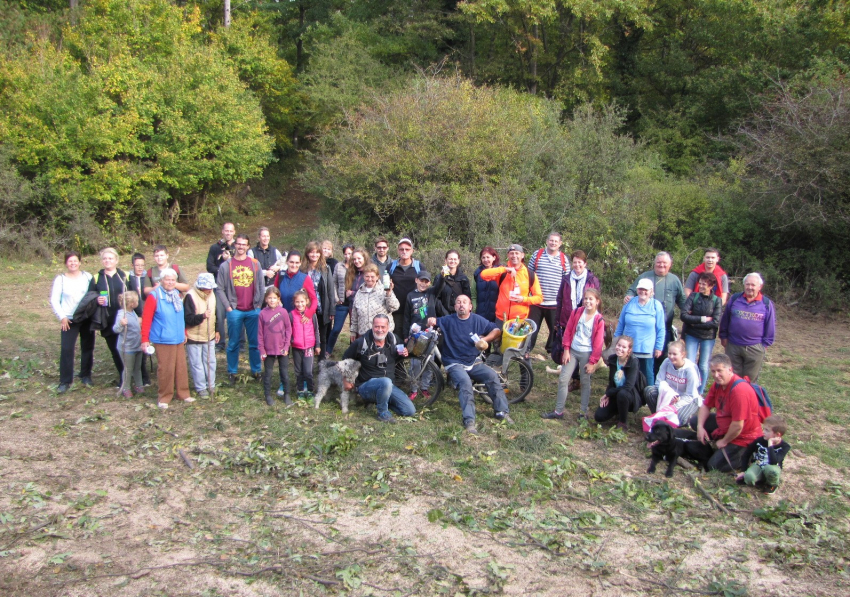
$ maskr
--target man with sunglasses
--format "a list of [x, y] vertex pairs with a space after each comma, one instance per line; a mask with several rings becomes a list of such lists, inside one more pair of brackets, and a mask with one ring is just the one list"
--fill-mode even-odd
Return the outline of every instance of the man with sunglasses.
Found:
[[[416, 289], [416, 280], [422, 268], [420, 262], [413, 258], [413, 244], [409, 238], [405, 237], [397, 242], [398, 259], [392, 261], [387, 269], [393, 284], [393, 292], [401, 305], [406, 305], [408, 295]], [[406, 332], [402, 331], [404, 314], [402, 308], [393, 312], [394, 329], [401, 334]]]
[[372, 329], [361, 336], [346, 349], [343, 358], [356, 360], [362, 365], [354, 384], [344, 381], [345, 390], [350, 391], [356, 388], [356, 392], [364, 402], [376, 404], [378, 421], [388, 423], [396, 423], [391, 410], [400, 416], [413, 416], [416, 412], [415, 406], [403, 391], [394, 385], [394, 379], [397, 357], [409, 355], [405, 347], [398, 351], [397, 346], [400, 341], [389, 329], [389, 317], [385, 314], [378, 314], [373, 318]]
[[379, 268], [379, 279], [383, 279], [384, 275], [391, 263], [388, 253], [389, 245], [387, 239], [383, 237], [380, 237], [376, 239], [374, 246], [375, 252], [370, 260]]

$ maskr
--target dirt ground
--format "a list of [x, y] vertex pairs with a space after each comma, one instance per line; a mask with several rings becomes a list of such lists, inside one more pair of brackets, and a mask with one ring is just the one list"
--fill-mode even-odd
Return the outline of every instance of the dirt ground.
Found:
[[[804, 447], [811, 434], [846, 439], [846, 426], [829, 423], [795, 437], [802, 447], [787, 458], [781, 496], [731, 497], [726, 515], [696, 491], [690, 478], [679, 473], [671, 494], [690, 501], [686, 510], [634, 511], [626, 502], [617, 510], [598, 493], [593, 471], [603, 468], [618, 479], [611, 490], [632, 485], [669, 491], [660, 474], [649, 478], [640, 435], [633, 432], [622, 445], [580, 440], [570, 444], [570, 456], [583, 472], [541, 497], [530, 492], [511, 495], [513, 530], [497, 533], [479, 525], [429, 519], [428, 513], [452, 504], [480, 513], [505, 508], [505, 496], [489, 497], [453, 478], [455, 468], [412, 452], [386, 500], [372, 500], [341, 471], [326, 470], [302, 485], [267, 475], [248, 475], [201, 463], [204, 457], [264, 430], [234, 423], [218, 429], [214, 411], [230, 405], [207, 401], [158, 413], [152, 397], [123, 401], [108, 384], [115, 374], [102, 341], [97, 342], [96, 388], [57, 395], [58, 328], [46, 298], [60, 265], [10, 263], [0, 275], [0, 442], [0, 595], [63, 596], [233, 595], [244, 596], [349, 594], [362, 595], [482, 594], [584, 596], [708, 594], [797, 596], [848, 595], [846, 551], [824, 568], [822, 551], [793, 554], [794, 534], [789, 531], [785, 543], [764, 540], [765, 524], [752, 515], [753, 509], [785, 500], [805, 513], [809, 503], [835, 492], [836, 509], [847, 509], [848, 469], [828, 466]], [[845, 320], [822, 319], [780, 308], [778, 342], [770, 351], [769, 368], [794, 368], [829, 361], [840, 379], [847, 382], [850, 327]], [[292, 221], [283, 206], [236, 225], [238, 230], [254, 228], [258, 222], [270, 222], [274, 239], [313, 222], [314, 213]], [[567, 523], [597, 515], [601, 519], [575, 529], [575, 546], [554, 548], [542, 538], [544, 516]], [[207, 248], [214, 238], [189, 237], [172, 254], [191, 277], [202, 270]], [[309, 409], [277, 414], [298, 427], [317, 420]], [[554, 379], [535, 366], [544, 402], [553, 399]], [[286, 201], [311, 209], [310, 199], [290, 191]], [[799, 536], [810, 537], [819, 518], [813, 514]], [[820, 528], [820, 539], [800, 539], [821, 544], [837, 540]], [[486, 437], [476, 457], [485, 462], [491, 439]], [[732, 495], [724, 485], [714, 482], [712, 496]], [[536, 411], [517, 409], [514, 418], [537, 417]], [[96, 272], [95, 258], [88, 257], [83, 268]], [[765, 554], [765, 550], [783, 550], [784, 559]], [[179, 455], [182, 449], [195, 468], [189, 469]], [[567, 434], [553, 427], [558, 444]], [[443, 431], [442, 422], [423, 422]], [[404, 424], [392, 432], [405, 434]]]

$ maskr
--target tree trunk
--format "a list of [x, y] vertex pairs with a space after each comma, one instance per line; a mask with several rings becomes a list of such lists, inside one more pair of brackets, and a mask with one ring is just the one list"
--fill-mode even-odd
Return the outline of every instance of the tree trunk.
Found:
[[224, 0], [224, 26], [229, 28], [231, 21], [231, 7], [230, 0]]

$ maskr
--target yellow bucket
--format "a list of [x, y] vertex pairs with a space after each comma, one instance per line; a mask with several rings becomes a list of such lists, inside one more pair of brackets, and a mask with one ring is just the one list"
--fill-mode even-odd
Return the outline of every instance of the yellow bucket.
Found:
[[508, 327], [517, 320], [514, 319], [504, 322], [501, 338], [500, 353], [504, 354], [506, 350], [512, 348], [521, 349], [527, 340], [537, 329], [535, 322], [528, 319], [520, 320], [519, 324], [521, 326], [525, 323], [529, 324], [532, 330], [527, 334], [523, 336], [518, 336], [508, 332]]

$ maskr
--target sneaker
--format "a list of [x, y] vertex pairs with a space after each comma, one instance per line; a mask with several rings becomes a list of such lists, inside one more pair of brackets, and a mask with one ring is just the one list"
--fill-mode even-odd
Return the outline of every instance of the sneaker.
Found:
[[281, 383], [277, 391], [277, 395], [282, 398], [285, 394], [284, 388], [282, 383]]
[[563, 412], [559, 413], [556, 411], [551, 411], [553, 412], [542, 413], [540, 418], [547, 419], [554, 419], [561, 420], [565, 417]]
[[229, 385], [231, 386], [235, 386], [237, 382], [237, 375], [235, 374], [229, 374]]
[[197, 394], [198, 398], [204, 398], [204, 399], [209, 397], [209, 392], [206, 390], [200, 390], [202, 391], [198, 391]]
[[149, 379], [143, 379], [143, 387], [150, 387], [151, 385], [151, 380]]
[[777, 491], [778, 487], [777, 485], [766, 485], [763, 491], [766, 494], [773, 494]]
[[409, 400], [414, 401], [417, 397], [418, 393], [417, 391], [413, 391], [408, 395]]
[[88, 387], [93, 387], [94, 385], [92, 380], [91, 377], [82, 377], [81, 380], [82, 385]]
[[304, 392], [304, 399], [308, 401], [312, 401], [314, 398], [314, 393], [310, 391], [306, 391], [308, 392]]
[[265, 396], [266, 405], [273, 406], [274, 404], [274, 400], [270, 393]]
[[133, 391], [136, 394], [140, 394], [144, 392], [144, 387], [142, 386], [134, 386]]
[[299, 400], [304, 400], [306, 392], [302, 391], [299, 391], [298, 393], [297, 391], [296, 398]]
[[378, 419], [380, 422], [389, 424], [393, 424], [397, 423], [396, 419], [391, 415], [393, 414], [388, 414], [384, 416], [378, 415]]
[[160, 402], [157, 405], [159, 409], [163, 410], [167, 410], [169, 408], [169, 404]]
[[121, 394], [123, 397], [128, 399], [133, 398], [133, 394], [130, 389], [126, 389], [121, 392]]
[[423, 397], [426, 401], [431, 399], [431, 394], [429, 391], [425, 390], [421, 392]]
[[68, 391], [70, 387], [69, 384], [60, 384], [57, 388], [57, 392], [58, 394], [62, 394]]
[[183, 400], [184, 403], [193, 403], [197, 400], [191, 396], [184, 399]]
[[469, 434], [474, 435], [478, 435], [478, 431], [475, 424], [475, 420], [470, 420], [464, 424], [464, 430]]
[[495, 417], [496, 419], [505, 423], [508, 425], [513, 425], [514, 422], [507, 412], [500, 411], [495, 413]]

